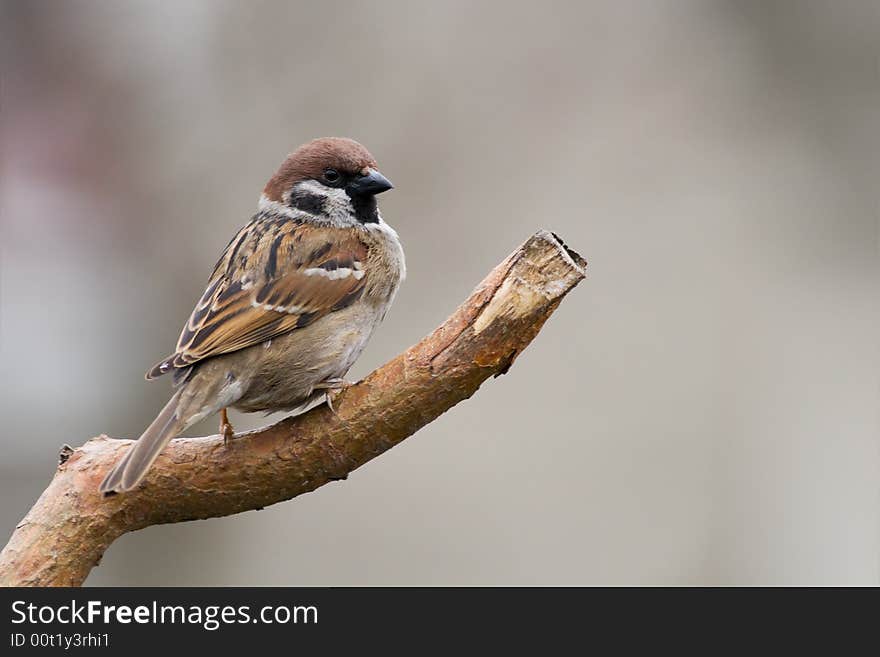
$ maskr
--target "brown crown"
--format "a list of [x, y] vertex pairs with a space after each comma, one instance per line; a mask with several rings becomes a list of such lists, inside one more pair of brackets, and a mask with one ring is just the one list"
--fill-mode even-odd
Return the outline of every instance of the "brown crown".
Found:
[[263, 191], [264, 195], [273, 201], [281, 201], [283, 192], [299, 181], [314, 179], [320, 179], [325, 169], [332, 168], [341, 173], [358, 173], [367, 168], [377, 168], [376, 162], [366, 148], [356, 141], [345, 138], [318, 138], [301, 146], [288, 156], [266, 185]]

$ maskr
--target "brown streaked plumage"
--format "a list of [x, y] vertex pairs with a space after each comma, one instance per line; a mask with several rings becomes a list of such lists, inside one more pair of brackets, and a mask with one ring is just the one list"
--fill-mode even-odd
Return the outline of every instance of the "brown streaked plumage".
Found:
[[[294, 329], [303, 327], [325, 315], [353, 303], [363, 291], [367, 276], [362, 268], [367, 256], [365, 243], [347, 229], [317, 228], [310, 224], [293, 221], [268, 221], [258, 218], [243, 228], [230, 244], [214, 271], [206, 290], [183, 329], [174, 354], [153, 367], [147, 374], [148, 380], [164, 374], [168, 367], [183, 368], [208, 358], [258, 344]], [[336, 279], [304, 272], [315, 269], [333, 272], [346, 267], [357, 273]], [[239, 278], [237, 272], [246, 272]]]
[[[405, 274], [403, 253], [395, 232], [380, 218], [374, 196], [392, 187], [376, 169], [376, 162], [363, 146], [349, 139], [330, 138], [311, 141], [290, 155], [266, 185], [256, 216], [230, 241], [214, 269], [203, 294], [183, 328], [175, 351], [147, 372], [148, 380], [173, 371], [177, 391], [148, 429], [102, 482], [101, 490], [106, 493], [127, 491], [137, 485], [169, 440], [203, 417], [231, 406], [248, 411], [292, 410], [310, 405], [339, 384], [386, 313]], [[231, 434], [224, 412], [221, 430]]]

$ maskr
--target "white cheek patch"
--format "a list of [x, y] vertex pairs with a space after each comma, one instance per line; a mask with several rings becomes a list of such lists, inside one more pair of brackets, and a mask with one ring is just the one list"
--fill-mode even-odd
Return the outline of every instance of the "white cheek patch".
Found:
[[300, 181], [294, 185], [294, 191], [299, 193], [317, 196], [324, 200], [322, 213], [316, 214], [289, 206], [291, 192], [285, 193], [285, 202], [277, 202], [261, 194], [258, 204], [258, 210], [279, 215], [298, 220], [308, 217], [319, 224], [340, 227], [348, 227], [360, 225], [355, 216], [354, 207], [350, 198], [344, 189], [328, 187], [314, 180]]
[[325, 199], [324, 206], [325, 219], [332, 225], [353, 225], [358, 222], [354, 218], [354, 209], [351, 199], [344, 189], [328, 187], [316, 181], [310, 180], [295, 184], [296, 191], [321, 197]]
[[258, 211], [268, 212], [295, 219], [301, 218], [302, 213], [295, 210], [281, 203], [279, 203], [266, 197], [266, 196], [262, 194], [258, 202]]
[[307, 180], [296, 183], [293, 187], [298, 191], [299, 191], [325, 197], [329, 196], [329, 192], [334, 191], [342, 191], [328, 187], [313, 180]]

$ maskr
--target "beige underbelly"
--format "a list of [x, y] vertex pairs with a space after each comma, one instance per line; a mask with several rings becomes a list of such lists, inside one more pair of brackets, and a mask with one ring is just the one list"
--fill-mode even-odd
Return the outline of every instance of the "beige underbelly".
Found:
[[329, 379], [342, 378], [360, 355], [380, 319], [376, 310], [365, 303], [358, 303], [347, 308], [327, 315], [309, 326], [296, 330], [253, 348], [253, 352], [248, 380], [243, 381], [245, 392], [234, 407], [246, 411], [273, 411], [292, 410], [310, 399], [317, 385]]

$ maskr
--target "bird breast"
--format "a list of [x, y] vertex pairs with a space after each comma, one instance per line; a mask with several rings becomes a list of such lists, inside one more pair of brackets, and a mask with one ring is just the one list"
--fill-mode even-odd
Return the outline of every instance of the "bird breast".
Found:
[[365, 225], [363, 238], [368, 248], [367, 280], [365, 292], [365, 297], [386, 306], [382, 312], [383, 318], [388, 306], [392, 303], [401, 283], [405, 279], [406, 273], [405, 256], [397, 232], [380, 218], [379, 222]]

